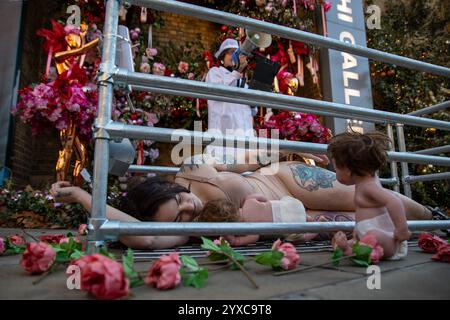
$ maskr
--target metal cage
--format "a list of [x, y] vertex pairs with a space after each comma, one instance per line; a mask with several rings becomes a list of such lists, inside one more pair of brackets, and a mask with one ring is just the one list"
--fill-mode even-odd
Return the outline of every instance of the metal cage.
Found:
[[[388, 154], [391, 165], [391, 178], [382, 180], [384, 184], [392, 185], [397, 192], [402, 182], [405, 196], [411, 196], [409, 184], [414, 182], [450, 178], [450, 172], [419, 176], [409, 176], [407, 163], [419, 163], [450, 166], [450, 158], [432, 155], [448, 150], [449, 146], [425, 150], [413, 153], [407, 152], [403, 132], [403, 125], [409, 125], [450, 130], [450, 122], [418, 117], [450, 107], [449, 101], [408, 114], [400, 114], [369, 109], [337, 103], [284, 95], [241, 88], [235, 88], [207, 83], [139, 73], [117, 68], [115, 64], [119, 6], [120, 0], [107, 0], [102, 58], [98, 76], [99, 94], [98, 116], [94, 126], [95, 150], [91, 217], [89, 223], [88, 250], [95, 253], [105, 240], [122, 235], [214, 235], [227, 233], [240, 234], [271, 234], [352, 230], [355, 222], [264, 223], [191, 223], [131, 222], [110, 220], [106, 219], [106, 202], [109, 150], [109, 140], [113, 138], [150, 139], [157, 141], [170, 141], [174, 129], [135, 126], [111, 121], [113, 85], [131, 86], [134, 90], [138, 90], [240, 103], [305, 112], [341, 118], [353, 117], [354, 119], [387, 124], [387, 133], [393, 141], [393, 126], [396, 126], [400, 153], [391, 150]], [[194, 17], [214, 22], [231, 25], [264, 32], [293, 40], [302, 41], [317, 46], [346, 52], [380, 61], [421, 71], [450, 77], [450, 68], [431, 64], [336, 40], [310, 33], [278, 25], [177, 1], [151, 0], [129, 0], [127, 3]], [[232, 143], [241, 143], [247, 147], [253, 143], [261, 143], [267, 145], [278, 144], [281, 149], [319, 153], [326, 153], [326, 145], [251, 137], [225, 136], [225, 141]], [[430, 230], [450, 228], [450, 221], [408, 221], [410, 230]], [[139, 166], [130, 166], [130, 171], [176, 173], [178, 168]], [[186, 137], [197, 137], [203, 142], [212, 138], [207, 132], [183, 131]], [[401, 179], [399, 179], [395, 162], [401, 162]]]

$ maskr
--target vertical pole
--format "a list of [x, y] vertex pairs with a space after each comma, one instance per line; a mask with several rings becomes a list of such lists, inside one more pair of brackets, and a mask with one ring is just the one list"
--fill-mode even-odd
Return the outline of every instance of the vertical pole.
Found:
[[[400, 192], [400, 184], [398, 178], [398, 172], [397, 163], [394, 161], [390, 161], [391, 176], [392, 178], [396, 178], [398, 182], [393, 186], [394, 191], [399, 192]], [[386, 127], [388, 137], [391, 139], [392, 143], [392, 151], [395, 151], [395, 140], [393, 132], [393, 128], [391, 124], [387, 124], [387, 129]]]
[[104, 238], [100, 232], [100, 227], [106, 220], [106, 206], [109, 151], [109, 136], [104, 128], [111, 120], [113, 92], [113, 83], [111, 77], [111, 72], [115, 68], [116, 46], [116, 37], [118, 26], [118, 22], [119, 0], [108, 0], [106, 4], [106, 8], [102, 57], [102, 63], [100, 67], [98, 79], [99, 96], [98, 101], [98, 114], [95, 122], [94, 135], [95, 142], [94, 165], [94, 175], [93, 182], [91, 218], [89, 220], [88, 253], [96, 253], [104, 243]]
[[[406, 162], [401, 162], [402, 179], [401, 179], [403, 186], [403, 191], [404, 195], [410, 198], [412, 197], [411, 189], [410, 185], [406, 180], [406, 179], [409, 175], [408, 163]], [[396, 124], [396, 128], [398, 141], [399, 152], [406, 152], [406, 147], [404, 133], [403, 127], [404, 128], [403, 124]]]

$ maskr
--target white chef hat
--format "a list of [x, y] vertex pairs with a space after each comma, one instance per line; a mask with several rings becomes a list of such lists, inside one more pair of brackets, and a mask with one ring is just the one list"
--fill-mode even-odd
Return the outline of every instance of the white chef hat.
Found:
[[215, 53], [216, 60], [225, 50], [232, 48], [238, 49], [239, 47], [239, 45], [237, 41], [233, 39], [229, 38], [229, 39], [224, 40], [220, 46], [219, 50]]

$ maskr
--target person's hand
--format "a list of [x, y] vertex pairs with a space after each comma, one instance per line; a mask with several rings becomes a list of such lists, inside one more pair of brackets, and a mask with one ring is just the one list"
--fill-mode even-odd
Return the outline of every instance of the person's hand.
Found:
[[[304, 158], [312, 159], [313, 160], [324, 165], [328, 165], [330, 163], [329, 159], [326, 155], [318, 154], [305, 153], [299, 152], [294, 153]], [[294, 152], [283, 150], [281, 150], [281, 154], [284, 155], [292, 154]]]
[[237, 70], [238, 72], [242, 73], [245, 68], [246, 68], [248, 64], [247, 57], [243, 55], [240, 55], [239, 58], [239, 66]]
[[83, 190], [81, 188], [72, 186], [69, 182], [65, 181], [60, 181], [53, 184], [52, 183], [51, 191], [50, 191], [52, 196], [54, 197], [54, 201], [57, 202], [71, 203], [76, 202], [78, 201], [78, 197]]
[[408, 229], [407, 227], [403, 228], [396, 228], [394, 231], [394, 239], [399, 242], [401, 242], [407, 240], [411, 237], [411, 233]]

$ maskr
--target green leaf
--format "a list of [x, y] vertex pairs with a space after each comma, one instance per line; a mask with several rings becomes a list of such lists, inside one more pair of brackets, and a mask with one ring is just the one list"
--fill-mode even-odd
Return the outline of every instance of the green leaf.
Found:
[[212, 251], [218, 251], [220, 250], [219, 246], [218, 246], [212, 241], [211, 240], [204, 237], [201, 237], [203, 244], [200, 246], [204, 249]]
[[362, 260], [354, 258], [350, 259], [356, 264], [359, 266], [366, 267], [368, 267], [370, 264], [371, 263], [366, 260]]
[[342, 258], [344, 255], [344, 253], [342, 249], [338, 248], [336, 248], [333, 253], [332, 257], [331, 257], [333, 265], [336, 266], [338, 266], [340, 261], [338, 259]]
[[273, 250], [271, 251], [262, 253], [262, 254], [257, 255], [254, 259], [256, 263], [263, 265], [271, 266], [272, 268], [277, 269], [279, 268], [281, 264], [281, 260], [284, 256], [282, 252], [277, 250]]
[[115, 260], [115, 256], [111, 253], [108, 252], [106, 248], [107, 247], [102, 247], [101, 249], [100, 247], [99, 254], [100, 254], [105, 256], [113, 260]]
[[195, 288], [199, 289], [204, 287], [205, 285], [205, 283], [208, 278], [208, 272], [205, 268], [201, 268], [195, 275], [192, 280], [192, 284]]
[[195, 271], [199, 270], [199, 268], [198, 264], [195, 259], [189, 256], [182, 255], [180, 258], [184, 267], [188, 268], [191, 271]]
[[366, 267], [371, 264], [371, 260], [370, 255], [372, 251], [372, 248], [368, 246], [359, 244], [360, 243], [357, 243], [353, 245], [352, 250], [356, 257], [351, 260], [357, 265]]
[[75, 249], [73, 253], [70, 255], [70, 259], [72, 260], [76, 260], [84, 256], [85, 254], [85, 253], [79, 250]]

